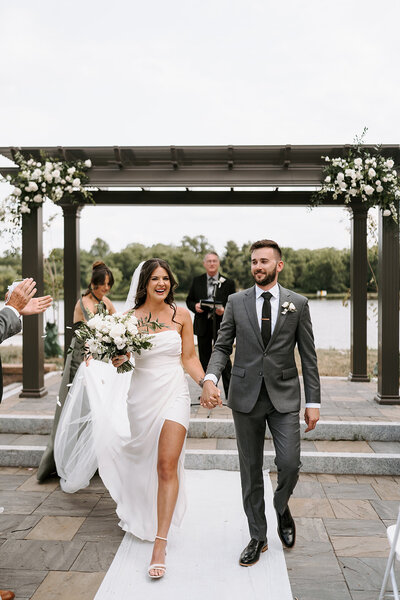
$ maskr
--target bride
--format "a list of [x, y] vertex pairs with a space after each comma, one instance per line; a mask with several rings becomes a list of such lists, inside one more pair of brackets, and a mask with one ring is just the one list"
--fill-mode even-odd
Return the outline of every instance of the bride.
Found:
[[[135, 317], [156, 320], [163, 326], [152, 338], [152, 348], [134, 356], [135, 368], [129, 384], [130, 374], [119, 374], [109, 365], [91, 360], [88, 368], [82, 364], [69, 394], [55, 442], [55, 456], [62, 489], [72, 492], [87, 485], [96, 467], [116, 504], [121, 527], [142, 539], [155, 542], [148, 572], [151, 578], [161, 578], [166, 572], [165, 560], [167, 537], [171, 522], [179, 526], [185, 510], [184, 473], [184, 445], [190, 417], [190, 398], [184, 370], [201, 386], [204, 372], [195, 352], [192, 323], [189, 310], [175, 306], [173, 292], [177, 284], [167, 262], [158, 258], [152, 258], [139, 265], [134, 274], [126, 308], [135, 308]], [[114, 367], [121, 365], [129, 357], [120, 355], [112, 360]]]

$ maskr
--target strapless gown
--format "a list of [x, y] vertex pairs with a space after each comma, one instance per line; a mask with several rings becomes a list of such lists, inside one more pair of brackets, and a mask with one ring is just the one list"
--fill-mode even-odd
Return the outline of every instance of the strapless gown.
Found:
[[[154, 541], [157, 530], [157, 494], [158, 488], [157, 465], [159, 437], [165, 420], [173, 420], [188, 429], [190, 414], [190, 398], [185, 374], [181, 362], [181, 338], [177, 330], [167, 330], [154, 335], [152, 348], [135, 356], [135, 369], [132, 374], [117, 374], [111, 365], [92, 360], [87, 367], [82, 363], [70, 391], [58, 430], [55, 445], [55, 455], [57, 468], [64, 491], [71, 492], [86, 486], [97, 467], [104, 483], [117, 505], [116, 511], [120, 519], [120, 527], [142, 539]], [[172, 523], [179, 526], [185, 511], [186, 503], [184, 480], [184, 447], [178, 463], [179, 491]]]

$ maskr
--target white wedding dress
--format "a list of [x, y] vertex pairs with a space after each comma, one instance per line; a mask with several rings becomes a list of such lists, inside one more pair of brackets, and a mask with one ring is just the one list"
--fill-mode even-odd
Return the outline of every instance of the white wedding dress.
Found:
[[[93, 360], [87, 366], [82, 362], [71, 387], [61, 416], [56, 436], [54, 453], [62, 489], [67, 492], [73, 492], [87, 486], [97, 468], [104, 483], [117, 505], [116, 511], [120, 519], [120, 526], [125, 530], [144, 540], [153, 541], [157, 532], [157, 498], [158, 482], [157, 471], [158, 441], [165, 420], [175, 421], [188, 429], [190, 414], [190, 398], [185, 374], [181, 362], [181, 338], [177, 330], [166, 330], [154, 335], [152, 348], [134, 356], [135, 366], [134, 373], [118, 374], [112, 365]], [[186, 507], [184, 480], [184, 447], [178, 464], [179, 492], [172, 523], [180, 525]]]

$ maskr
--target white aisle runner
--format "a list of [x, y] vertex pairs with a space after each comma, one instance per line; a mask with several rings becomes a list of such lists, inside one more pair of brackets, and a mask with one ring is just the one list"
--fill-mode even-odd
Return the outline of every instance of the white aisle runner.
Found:
[[152, 543], [139, 540], [130, 534], [126, 534], [96, 596], [95, 600], [211, 600], [223, 599], [238, 600], [249, 597], [253, 600], [293, 600], [282, 546], [276, 531], [276, 518], [272, 502], [272, 488], [269, 476], [265, 472], [265, 491], [269, 549], [262, 556], [256, 565], [246, 568], [238, 564], [239, 555], [250, 539], [241, 501], [240, 477], [238, 472], [214, 470], [207, 471], [189, 470], [186, 474], [188, 508], [181, 529], [171, 528], [166, 559], [167, 573], [162, 580], [151, 580], [147, 575], [147, 567], [151, 557]]

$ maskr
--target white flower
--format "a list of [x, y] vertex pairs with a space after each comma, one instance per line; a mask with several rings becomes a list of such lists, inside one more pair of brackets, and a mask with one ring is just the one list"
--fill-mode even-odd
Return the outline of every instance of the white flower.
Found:
[[75, 173], [76, 169], [75, 167], [71, 167], [67, 169], [67, 171], [69, 175], [73, 175]]
[[371, 169], [370, 167], [368, 171], [368, 175], [371, 179], [372, 178], [376, 176], [376, 172], [371, 166]]
[[327, 155], [325, 158], [325, 162], [329, 162], [330, 160], [330, 159]]
[[326, 184], [327, 183], [330, 183], [331, 181], [331, 177], [329, 176], [328, 175], [325, 179]]
[[114, 340], [114, 342], [118, 349], [121, 350], [125, 347], [126, 344], [122, 337], [115, 337]]
[[87, 168], [91, 168], [92, 167], [92, 163], [90, 159], [88, 159], [84, 161], [84, 163]]
[[357, 158], [354, 160], [354, 164], [357, 166], [361, 166], [362, 164], [362, 160], [361, 158]]
[[384, 188], [380, 185], [377, 185], [376, 190], [379, 194], [380, 193], [382, 192]]
[[109, 332], [110, 337], [112, 337], [115, 341], [115, 338], [120, 337], [125, 333], [125, 327], [123, 324], [119, 323], [115, 323]]
[[372, 186], [368, 185], [367, 184], [364, 188], [365, 193], [370, 196], [374, 193], [374, 188]]
[[43, 200], [43, 198], [41, 194], [36, 194], [33, 198], [34, 202], [39, 203], [41, 203]]
[[337, 181], [340, 182], [344, 180], [344, 176], [343, 172], [339, 172], [336, 178]]
[[59, 178], [60, 176], [60, 171], [58, 169], [54, 169], [52, 173], [52, 176], [55, 178]]
[[22, 213], [30, 213], [31, 211], [29, 207], [25, 204], [21, 204], [20, 211]]
[[22, 193], [21, 189], [17, 187], [14, 187], [13, 194], [13, 195], [18, 196], [20, 196]]
[[388, 167], [390, 169], [392, 169], [394, 165], [394, 161], [391, 159], [389, 159], [385, 161], [384, 165]]
[[385, 217], [391, 216], [391, 211], [389, 209], [385, 209], [382, 214], [383, 214], [384, 218]]
[[81, 182], [79, 178], [75, 178], [72, 183], [73, 186], [75, 187], [79, 187]]
[[96, 314], [95, 316], [88, 320], [87, 325], [90, 329], [98, 329], [101, 324], [101, 319], [100, 315]]
[[28, 185], [30, 189], [29, 191], [37, 192], [36, 191], [38, 190], [38, 186], [35, 182], [31, 181]]

